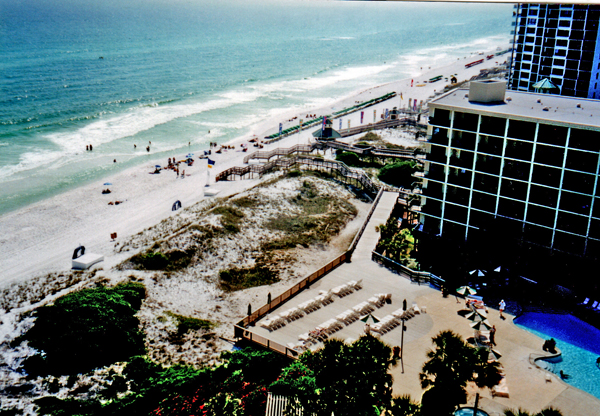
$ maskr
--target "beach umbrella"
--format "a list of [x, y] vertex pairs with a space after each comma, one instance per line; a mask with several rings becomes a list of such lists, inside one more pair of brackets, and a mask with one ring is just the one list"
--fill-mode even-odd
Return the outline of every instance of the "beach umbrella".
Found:
[[104, 182], [104, 186], [110, 186], [113, 184], [111, 183], [107, 183], [109, 182], [105, 183]]
[[485, 321], [483, 320], [487, 319], [487, 314], [486, 316], [485, 312], [480, 312], [476, 310], [467, 315], [466, 318], [471, 321], [476, 322]]
[[369, 319], [372, 320], [373, 323], [378, 323], [379, 321], [379, 319], [371, 314], [370, 312], [369, 314], [368, 314], [362, 318], [361, 319], [362, 322], [369, 323]]
[[545, 78], [532, 85], [533, 88], [537, 90], [537, 92], [541, 92], [544, 93], [549, 92], [552, 90], [556, 90], [559, 88], [551, 82], [551, 81], [546, 78]]
[[491, 348], [489, 350], [489, 358], [487, 359], [493, 360], [497, 360], [503, 356], [495, 349]]
[[493, 327], [492, 326], [487, 320], [482, 320], [484, 321], [475, 322], [471, 324], [470, 323], [471, 328], [472, 328], [479, 331], [479, 330], [486, 329], [484, 330], [489, 330]]
[[468, 286], [461, 286], [455, 291], [458, 293], [464, 296], [467, 296], [472, 295], [477, 293], [478, 292], [474, 289]]
[[468, 273], [472, 276], [482, 277], [486, 276], [487, 272], [487, 271], [482, 270], [478, 269], [476, 269], [471, 271]]

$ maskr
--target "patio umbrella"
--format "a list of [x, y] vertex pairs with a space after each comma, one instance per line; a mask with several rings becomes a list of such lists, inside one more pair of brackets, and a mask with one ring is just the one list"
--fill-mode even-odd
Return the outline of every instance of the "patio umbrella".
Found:
[[469, 272], [469, 274], [473, 276], [482, 277], [486, 276], [487, 272], [487, 271], [482, 270], [478, 269], [476, 269]]
[[464, 296], [468, 296], [474, 294], [478, 293], [477, 292], [476, 290], [468, 286], [461, 286], [455, 291], [458, 293]]
[[496, 350], [492, 348], [490, 348], [489, 353], [489, 359], [496, 360], [497, 360], [503, 356]]
[[469, 320], [474, 322], [478, 322], [486, 320], [487, 318], [486, 314], [483, 312], [474, 311], [465, 317]]
[[370, 312], [369, 314], [368, 314], [362, 318], [361, 319], [362, 322], [369, 323], [369, 319], [371, 319], [373, 323], [378, 323], [379, 321], [379, 319], [371, 314]]
[[487, 320], [482, 320], [484, 321], [475, 322], [471, 324], [470, 323], [471, 328], [472, 328], [479, 331], [480, 330], [484, 329], [485, 330], [489, 330], [493, 327], [492, 326]]

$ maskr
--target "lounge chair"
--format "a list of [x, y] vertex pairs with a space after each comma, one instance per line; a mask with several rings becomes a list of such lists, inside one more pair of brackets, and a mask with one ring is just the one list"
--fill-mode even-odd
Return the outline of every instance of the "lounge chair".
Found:
[[592, 309], [594, 309], [598, 306], [599, 302], [598, 301], [594, 301], [592, 305], [591, 306]]
[[591, 298], [585, 298], [585, 300], [581, 303], [579, 304], [584, 306], [587, 305], [589, 303], [590, 299]]

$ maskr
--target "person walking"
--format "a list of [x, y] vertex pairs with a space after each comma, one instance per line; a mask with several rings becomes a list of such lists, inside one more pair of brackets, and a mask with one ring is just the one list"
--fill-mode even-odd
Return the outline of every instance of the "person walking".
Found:
[[504, 300], [502, 299], [499, 304], [499, 308], [500, 318], [503, 319], [504, 319], [503, 312], [505, 310], [506, 306], [506, 304]]

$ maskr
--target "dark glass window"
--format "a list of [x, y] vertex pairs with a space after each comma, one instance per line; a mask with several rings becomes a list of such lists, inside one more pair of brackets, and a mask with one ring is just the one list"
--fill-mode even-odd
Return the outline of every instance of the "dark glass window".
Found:
[[479, 118], [480, 117], [476, 114], [458, 112], [455, 112], [454, 121], [453, 127], [457, 129], [465, 130], [467, 131], [476, 132]]
[[561, 194], [560, 206], [559, 207], [560, 209], [584, 215], [589, 215], [590, 209], [591, 207], [592, 197], [574, 193], [563, 191]]
[[572, 213], [559, 212], [557, 219], [557, 229], [574, 233], [582, 235], [587, 235], [588, 217], [571, 214]]
[[483, 135], [480, 135], [479, 138], [478, 149], [477, 147], [478, 152], [491, 154], [496, 155], [501, 155], [503, 146], [503, 139], [499, 137]]
[[449, 167], [448, 183], [465, 187], [470, 188], [471, 186], [472, 171], [466, 169]]
[[469, 202], [469, 197], [470, 193], [468, 189], [458, 187], [450, 185], [447, 188], [446, 197], [446, 201], [462, 205], [468, 206]]
[[540, 124], [539, 127], [537, 140], [538, 142], [550, 144], [560, 146], [565, 146], [566, 142], [567, 133], [568, 129], [565, 127], [551, 125], [545, 124]]
[[456, 205], [450, 203], [446, 203], [444, 210], [444, 218], [447, 219], [465, 224], [466, 224], [467, 214], [467, 208]]
[[496, 205], [496, 195], [490, 195], [478, 192], [473, 192], [471, 202], [471, 206], [478, 209], [492, 213], [496, 212], [495, 211]]
[[524, 211], [525, 205], [523, 202], [515, 201], [503, 198], [500, 198], [498, 206], [498, 214], [507, 217], [522, 220], [524, 216]]
[[577, 129], [572, 128], [571, 131], [569, 141], [569, 147], [577, 149], [593, 151], [597, 152], [600, 151], [600, 132], [587, 130]]
[[505, 152], [505, 157], [523, 160], [530, 161], [532, 157], [533, 143], [513, 140], [507, 140]]
[[497, 117], [486, 116], [482, 116], [481, 118], [480, 133], [495, 135], [500, 136], [504, 136], [505, 134], [506, 119]]
[[442, 202], [430, 199], [426, 199], [426, 203], [423, 207], [423, 213], [439, 217], [441, 217], [442, 206]]
[[432, 136], [430, 140], [431, 143], [438, 144], [446, 146], [448, 146], [449, 141], [448, 136], [448, 129], [442, 128], [435, 128], [434, 127]]
[[564, 157], [564, 148], [549, 146], [538, 144], [536, 148], [534, 161], [537, 163], [554, 166], [560, 167], [562, 168]]
[[590, 153], [572, 150], [573, 149], [569, 149], [567, 155], [566, 168], [581, 171], [592, 173], [596, 173], [598, 166], [598, 153]]
[[504, 160], [503, 176], [526, 181], [530, 178], [529, 177], [531, 164], [529, 163], [512, 160]]
[[533, 172], [532, 182], [540, 184], [557, 188], [560, 186], [561, 176], [561, 170], [559, 169], [547, 167], [548, 166], [535, 165]]
[[555, 215], [555, 211], [547, 208], [540, 207], [533, 205], [529, 204], [527, 210], [527, 221], [532, 223], [546, 226], [550, 227], [554, 227]]
[[589, 194], [593, 194], [594, 187], [596, 176], [594, 175], [587, 174], [569, 171], [565, 170], [563, 177], [562, 188], [578, 192]]
[[484, 174], [476, 173], [475, 176], [473, 187], [478, 190], [489, 193], [496, 194], [498, 190], [499, 177]]
[[439, 235], [440, 231], [440, 227], [441, 221], [440, 219], [430, 217], [426, 217], [424, 220], [424, 231], [433, 235]]
[[431, 163], [429, 169], [426, 176], [430, 179], [435, 180], [441, 181], [445, 181], [445, 171], [443, 166], [438, 164], [435, 164]]
[[430, 117], [429, 123], [433, 125], [436, 125], [444, 127], [450, 127], [450, 111], [443, 109], [439, 109], [439, 108], [434, 110], [434, 116], [432, 120]]
[[521, 200], [525, 201], [527, 194], [528, 183], [507, 179], [502, 179], [502, 183], [500, 191], [501, 195], [507, 197]]
[[468, 150], [474, 150], [475, 148], [476, 134], [459, 131], [454, 131], [452, 139], [452, 147]]
[[460, 241], [465, 239], [465, 230], [466, 230], [465, 226], [446, 221], [444, 221], [443, 226], [443, 233], [444, 237], [451, 239]]
[[519, 120], [509, 120], [508, 136], [514, 138], [524, 140], [533, 141], [535, 133], [536, 124], [532, 122], [528, 122]]
[[558, 190], [544, 187], [532, 184], [530, 190], [529, 198], [529, 202], [537, 204], [543, 205], [554, 208], [557, 206], [558, 196]]

